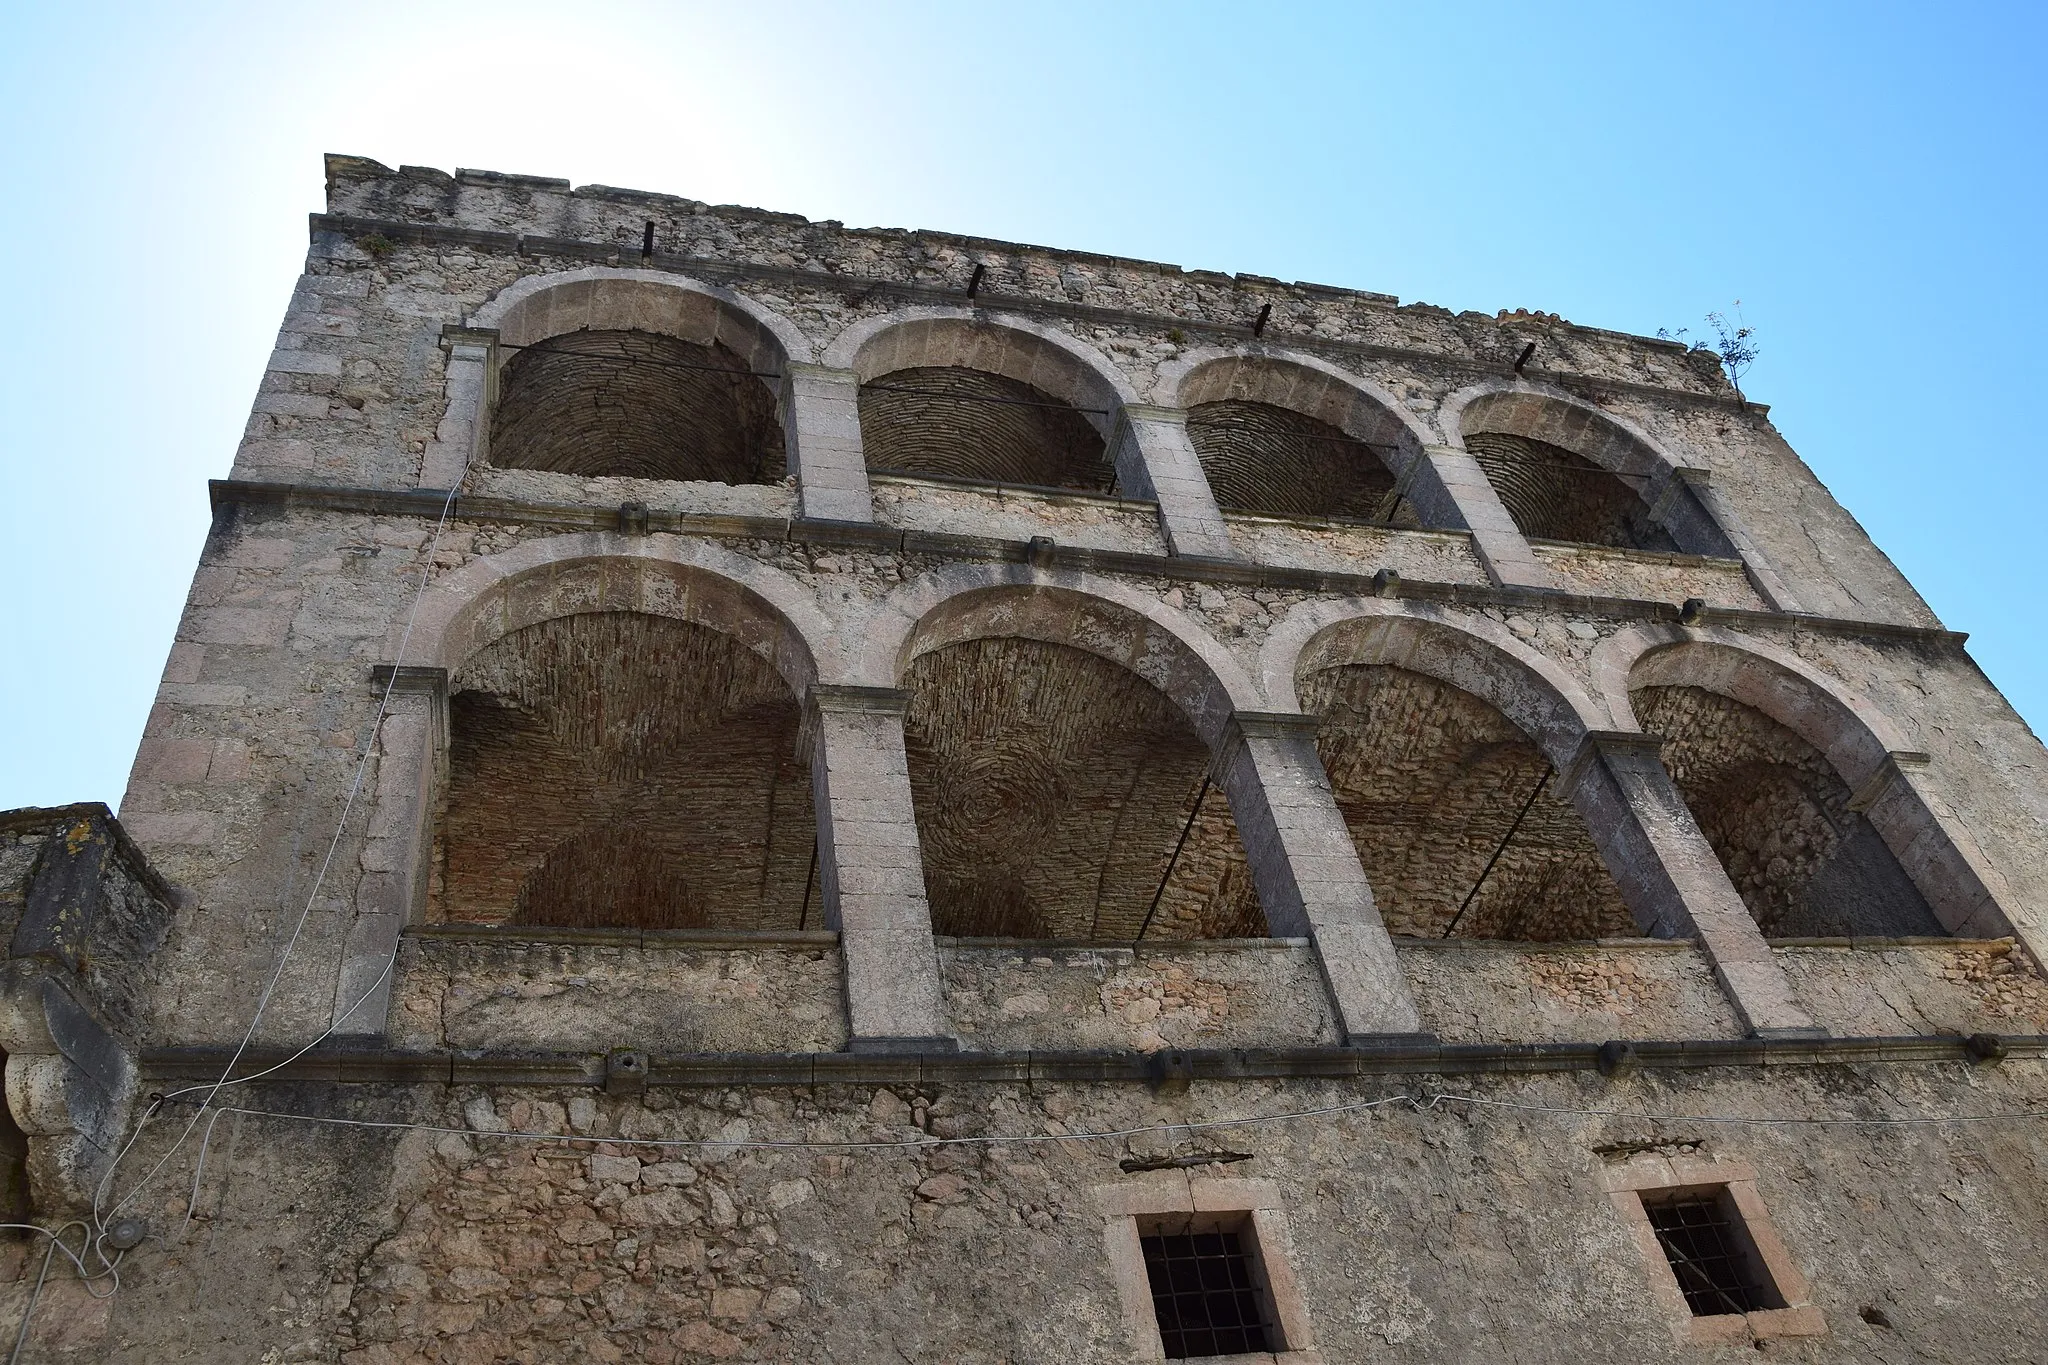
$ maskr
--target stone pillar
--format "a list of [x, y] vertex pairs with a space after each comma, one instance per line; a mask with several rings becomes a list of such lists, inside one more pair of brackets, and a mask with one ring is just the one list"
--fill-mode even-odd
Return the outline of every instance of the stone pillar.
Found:
[[447, 745], [447, 673], [441, 668], [381, 665], [372, 672], [377, 691], [390, 687], [389, 704], [378, 731], [375, 771], [362, 795], [368, 805], [355, 894], [355, 912], [347, 931], [332, 1004], [331, 1025], [335, 1037], [382, 1037], [386, 1032], [394, 962], [403, 928], [418, 917], [424, 902], [433, 800]]
[[851, 522], [873, 522], [873, 508], [865, 464], [858, 408], [859, 381], [854, 372], [805, 363], [786, 362], [784, 368], [782, 413], [789, 471], [796, 476], [800, 513], [806, 519]]
[[[1712, 529], [1743, 562], [1747, 578], [1766, 605], [1778, 611], [1799, 612], [1806, 610], [1794, 591], [1762, 555], [1731, 503], [1714, 487], [1709, 469], [1679, 466], [1670, 471], [1672, 487], [1689, 493], [1694, 517], [1710, 524]], [[1682, 518], [1688, 509], [1681, 502], [1676, 508], [1664, 509], [1675, 513], [1674, 521]], [[1653, 486], [1653, 497], [1661, 491]]]
[[958, 1041], [948, 1031], [943, 990], [924, 883], [903, 738], [903, 717], [909, 694], [898, 689], [814, 684], [807, 695], [807, 719], [825, 922], [840, 934], [852, 1052], [957, 1051]]
[[1187, 414], [1184, 409], [1128, 404], [1121, 409], [1110, 442], [1120, 486], [1129, 495], [1156, 498], [1169, 551], [1176, 556], [1219, 559], [1236, 559], [1224, 521], [1186, 431]]
[[430, 489], [455, 488], [469, 464], [483, 454], [491, 406], [495, 397], [497, 330], [444, 326], [441, 344], [446, 353], [446, 407], [434, 439], [422, 456], [419, 487]]
[[1635, 732], [1588, 732], [1561, 783], [1587, 825], [1640, 928], [1649, 936], [1698, 938], [1738, 1016], [1755, 1036], [1814, 1036], [1822, 1032], [1796, 998], [1790, 984], [1716, 854], [1699, 829], [1659, 756], [1663, 739]]
[[1932, 775], [1930, 754], [1893, 750], [1850, 797], [1849, 808], [1865, 815], [1926, 899], [1945, 929], [1959, 937], [2018, 937], [2037, 961], [2048, 961], [2048, 929], [2015, 894], [1980, 847]]
[[[1481, 564], [1498, 586], [1556, 587], [1555, 577], [1536, 557], [1474, 456], [1461, 447], [1425, 446], [1422, 457], [1428, 460], [1431, 479], [1416, 478], [1411, 496], [1423, 518], [1459, 525], [1471, 532]], [[1433, 496], [1441, 496], [1448, 507], [1441, 509], [1429, 506]]]
[[1347, 1044], [1420, 1035], [1420, 1018], [1314, 743], [1319, 719], [1308, 715], [1237, 712], [1231, 720], [1215, 764], [1247, 852], [1260, 900], [1275, 935], [1313, 939]]

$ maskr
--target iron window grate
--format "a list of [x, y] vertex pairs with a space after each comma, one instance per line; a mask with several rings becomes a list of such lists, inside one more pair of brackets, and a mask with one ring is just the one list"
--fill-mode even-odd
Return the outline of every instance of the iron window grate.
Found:
[[1231, 1231], [1159, 1233], [1140, 1238], [1156, 1316], [1167, 1358], [1186, 1359], [1270, 1350], [1270, 1332], [1250, 1256], [1239, 1233]]
[[1753, 1312], [1770, 1306], [1751, 1268], [1750, 1259], [1719, 1195], [1705, 1194], [1645, 1203], [1645, 1211], [1690, 1309], [1695, 1317]]

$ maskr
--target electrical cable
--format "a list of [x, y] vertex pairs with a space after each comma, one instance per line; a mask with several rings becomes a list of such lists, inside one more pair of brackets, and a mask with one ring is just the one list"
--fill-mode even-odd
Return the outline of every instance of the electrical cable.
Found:
[[[381, 988], [392, 972], [395, 956], [386, 962], [375, 983], [308, 1044], [285, 1061], [245, 1077], [233, 1077], [234, 1070], [252, 1042], [308, 922], [341, 845], [391, 702], [434, 567], [433, 561], [472, 462], [470, 454], [465, 454], [463, 465], [444, 497], [441, 510], [420, 557], [420, 576], [392, 664], [336, 822], [336, 828], [301, 911], [258, 1000], [249, 1025], [219, 1077], [211, 1086], [193, 1086], [153, 1102], [95, 1187], [91, 1210], [93, 1234], [104, 1236], [105, 1220], [137, 1198], [186, 1142], [212, 1100], [226, 1086], [244, 1084], [278, 1070], [317, 1048]], [[152, 1119], [168, 1100], [203, 1089], [209, 1093], [179, 1136], [143, 1177], [102, 1216], [99, 1207], [121, 1164]]]

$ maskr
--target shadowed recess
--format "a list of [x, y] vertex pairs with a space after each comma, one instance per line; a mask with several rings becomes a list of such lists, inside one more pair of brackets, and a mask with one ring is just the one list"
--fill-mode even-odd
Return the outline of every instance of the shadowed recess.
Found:
[[1649, 686], [1630, 694], [1643, 729], [1668, 738], [1662, 756], [1682, 796], [1766, 936], [1941, 935], [1945, 930], [1880, 835], [1863, 815], [1849, 809], [1850, 790], [1825, 756], [1793, 731], [1744, 703], [1691, 686]]
[[1376, 900], [1391, 934], [1441, 938], [1456, 920], [1457, 937], [1548, 941], [1629, 936], [1639, 933], [1576, 808], [1563, 796], [1544, 756], [1506, 717], [1476, 696], [1421, 674], [1380, 665], [1345, 665], [1313, 672], [1302, 686], [1303, 707], [1323, 718], [1317, 745]]
[[748, 373], [745, 360], [720, 344], [702, 345], [637, 330], [592, 330], [559, 335], [513, 353], [501, 372], [490, 440], [490, 463], [498, 466], [584, 475], [742, 483], [778, 482], [785, 473], [784, 441], [771, 381]]
[[1679, 548], [1675, 540], [1651, 518], [1649, 506], [1623, 479], [1566, 449], [1526, 437], [1502, 433], [1470, 433], [1464, 440], [1519, 530], [1527, 537], [1648, 551], [1675, 552]]
[[962, 367], [917, 367], [894, 371], [859, 388], [859, 419], [868, 468], [878, 472], [933, 476], [1107, 493], [1116, 482], [1103, 437], [1078, 409], [1018, 380]]
[[440, 918], [458, 921], [585, 927], [776, 929], [797, 927], [802, 912], [815, 833], [807, 772], [796, 756], [799, 709], [793, 693], [769, 664], [730, 637], [706, 627], [638, 613], [606, 612], [555, 618], [512, 633], [476, 654], [451, 679], [449, 789], [438, 840], [435, 895]]
[[1145, 940], [1263, 936], [1267, 929], [1225, 795], [1212, 784], [1198, 805], [1210, 752], [1169, 698], [1136, 675], [1097, 656], [1068, 646], [1004, 637], [968, 641], [924, 654], [908, 669], [907, 751], [925, 874], [937, 933], [962, 936], [1134, 940], [1158, 900]]
[[1269, 515], [1323, 517], [1379, 521], [1410, 528], [1420, 525], [1407, 499], [1393, 500], [1395, 479], [1374, 449], [1322, 420], [1264, 402], [1232, 399], [1200, 404], [1189, 411], [1187, 431], [1217, 502], [1223, 509]]

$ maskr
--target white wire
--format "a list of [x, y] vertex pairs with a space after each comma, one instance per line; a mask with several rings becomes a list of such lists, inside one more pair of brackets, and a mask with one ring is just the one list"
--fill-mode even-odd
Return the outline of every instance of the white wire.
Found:
[[[261, 992], [248, 1027], [218, 1079], [209, 1086], [191, 1086], [163, 1098], [170, 1099], [204, 1089], [209, 1093], [189, 1123], [149, 1171], [107, 1212], [110, 1217], [138, 1197], [184, 1145], [214, 1097], [228, 1085], [243, 1084], [281, 1069], [316, 1048], [381, 987], [393, 969], [388, 960], [376, 983], [313, 1040], [284, 1061], [244, 1078], [233, 1078], [234, 1069], [250, 1045], [308, 921], [343, 840], [397, 682], [433, 570], [433, 560], [471, 463], [467, 454], [464, 463], [448, 491], [421, 559], [421, 575], [379, 704], [360, 754], [329, 846], [272, 975]], [[92, 1212], [95, 1231], [104, 1232], [104, 1220], [97, 1207], [121, 1162], [161, 1105], [161, 1101], [150, 1108], [96, 1187]]]

